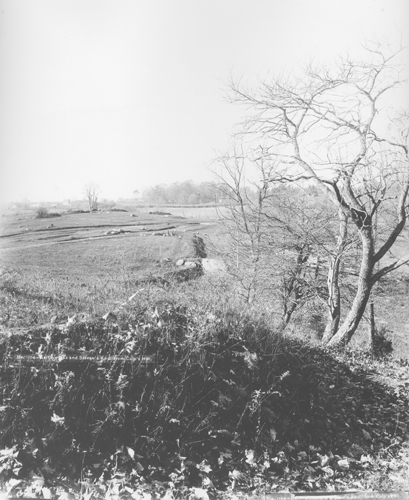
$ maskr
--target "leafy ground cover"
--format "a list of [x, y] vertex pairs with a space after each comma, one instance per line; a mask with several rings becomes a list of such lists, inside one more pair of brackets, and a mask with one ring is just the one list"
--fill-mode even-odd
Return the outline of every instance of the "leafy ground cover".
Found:
[[351, 354], [336, 355], [274, 332], [262, 318], [215, 306], [176, 302], [163, 298], [156, 303], [136, 305], [125, 321], [75, 321], [31, 329], [23, 333], [3, 337], [0, 347], [2, 383], [0, 477], [4, 485], [19, 490], [34, 488], [55, 494], [64, 490], [96, 498], [120, 493], [121, 497], [138, 498], [144, 495], [184, 495], [196, 488], [207, 492], [271, 490], [384, 489], [407, 487], [408, 403], [406, 391], [409, 372], [407, 361], [380, 365], [401, 378], [392, 388], [375, 377], [381, 367], [364, 356], [358, 359]]

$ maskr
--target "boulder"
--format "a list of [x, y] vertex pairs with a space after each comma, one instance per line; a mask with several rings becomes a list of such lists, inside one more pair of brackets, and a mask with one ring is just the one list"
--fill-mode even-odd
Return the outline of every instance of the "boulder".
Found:
[[176, 261], [176, 266], [180, 266], [184, 265], [185, 261], [184, 259], [180, 259]]
[[205, 273], [223, 273], [227, 271], [227, 267], [225, 263], [222, 260], [216, 259], [203, 258], [201, 262], [202, 262], [202, 266]]

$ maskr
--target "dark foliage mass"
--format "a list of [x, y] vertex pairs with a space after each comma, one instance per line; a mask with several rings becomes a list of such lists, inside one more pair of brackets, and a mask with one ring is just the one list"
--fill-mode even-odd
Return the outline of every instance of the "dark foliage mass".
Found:
[[195, 257], [202, 258], [206, 258], [207, 256], [206, 246], [204, 241], [202, 237], [198, 235], [194, 235], [193, 237], [193, 241], [192, 242], [195, 255]]
[[62, 216], [58, 213], [53, 212], [49, 212], [47, 208], [45, 207], [39, 207], [36, 211], [36, 218], [42, 219], [43, 218], [49, 218], [60, 217]]
[[408, 402], [401, 387], [391, 390], [369, 378], [366, 371], [350, 367], [331, 353], [275, 334], [265, 325], [244, 314], [186, 308], [167, 302], [138, 312], [124, 324], [73, 322], [60, 329], [52, 325], [2, 339], [0, 347], [2, 391], [0, 413], [0, 448], [9, 450], [9, 455], [1, 457], [0, 479], [5, 482], [40, 473], [51, 485], [56, 477], [85, 478], [89, 481], [111, 481], [121, 473], [130, 484], [170, 484], [181, 488], [200, 487], [223, 489], [230, 487], [256, 488], [262, 484], [273, 488], [326, 489], [331, 483], [342, 489], [363, 480], [380, 465], [374, 458], [387, 454], [390, 460], [407, 439]]

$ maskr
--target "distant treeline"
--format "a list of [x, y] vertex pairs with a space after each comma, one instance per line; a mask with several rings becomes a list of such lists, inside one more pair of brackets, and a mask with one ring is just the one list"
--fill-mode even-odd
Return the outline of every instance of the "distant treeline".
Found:
[[158, 184], [143, 191], [139, 200], [145, 204], [162, 205], [206, 205], [211, 204], [218, 205], [224, 202], [223, 188], [218, 183], [214, 182], [207, 182], [197, 183], [190, 181], [170, 183], [172, 184]]
[[[227, 204], [233, 201], [237, 201], [232, 192], [232, 187], [226, 182], [207, 182], [197, 183], [190, 181], [178, 182], [170, 184], [162, 184], [156, 185], [145, 190], [141, 193], [134, 191], [138, 196], [140, 204], [144, 206], [148, 206], [165, 205], [169, 207], [174, 206], [192, 206], [190, 205], [217, 206]], [[298, 195], [298, 191], [300, 190], [314, 196], [319, 196], [319, 192], [315, 186], [305, 186], [304, 188], [292, 186], [286, 186], [280, 185], [269, 188], [268, 191], [272, 196], [274, 192], [284, 194], [285, 192], [290, 198]], [[257, 203], [258, 196], [258, 192], [255, 186], [250, 184], [240, 189], [242, 199], [245, 205], [248, 202]]]

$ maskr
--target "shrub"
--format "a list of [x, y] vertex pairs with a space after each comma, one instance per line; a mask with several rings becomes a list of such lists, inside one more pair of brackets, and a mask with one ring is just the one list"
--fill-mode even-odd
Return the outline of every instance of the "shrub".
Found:
[[36, 218], [47, 218], [48, 216], [48, 210], [46, 207], [42, 206], [41, 206], [37, 208], [36, 213]]
[[202, 258], [206, 258], [207, 254], [205, 244], [203, 238], [197, 235], [193, 235], [193, 245], [195, 256], [195, 257]]
[[374, 336], [372, 350], [373, 348], [373, 354], [378, 358], [383, 358], [388, 355], [389, 355], [393, 352], [393, 348], [392, 341], [388, 338], [388, 334], [389, 330], [388, 330], [386, 325], [381, 325], [376, 331], [375, 338]]
[[39, 207], [36, 211], [36, 218], [50, 218], [59, 217], [62, 215], [61, 214], [54, 212], [49, 212], [47, 208], [42, 206], [43, 207]]

